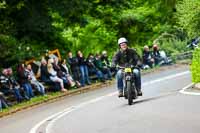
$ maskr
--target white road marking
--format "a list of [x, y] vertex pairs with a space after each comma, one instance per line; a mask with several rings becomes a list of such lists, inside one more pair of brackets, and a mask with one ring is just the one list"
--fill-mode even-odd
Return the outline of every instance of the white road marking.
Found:
[[[68, 114], [73, 111], [90, 104], [93, 103], [94, 103], [103, 99], [107, 97], [109, 97], [113, 96], [117, 94], [117, 91], [116, 91], [100, 97], [84, 102], [75, 106], [69, 107], [65, 109], [64, 110], [50, 116], [36, 124], [30, 131], [29, 133], [37, 133], [38, 128], [45, 123], [49, 121], [49, 123], [46, 128], [46, 133], [50, 133], [50, 131], [54, 123], [59, 119], [65, 115]], [[190, 73], [189, 71], [185, 71], [185, 72], [178, 73], [173, 75], [167, 76], [162, 78], [147, 82], [143, 83], [144, 86], [148, 85], [163, 81], [170, 79], [172, 79], [176, 77], [182, 76]]]
[[186, 91], [187, 89], [193, 85], [193, 83], [192, 83], [188, 85], [179, 91], [180, 93], [188, 95], [194, 95], [199, 96], [200, 94], [199, 92], [192, 92]]
[[172, 75], [168, 76], [158, 79], [152, 81], [146, 82], [142, 85], [147, 85], [152, 84], [163, 81], [170, 79], [172, 79], [176, 77], [182, 76], [190, 73], [190, 71], [187, 71], [179, 73]]

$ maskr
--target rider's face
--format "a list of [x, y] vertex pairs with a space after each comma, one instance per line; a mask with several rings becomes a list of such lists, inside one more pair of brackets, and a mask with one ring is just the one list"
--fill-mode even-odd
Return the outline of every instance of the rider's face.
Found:
[[122, 50], [126, 50], [127, 48], [127, 44], [126, 43], [122, 43], [121, 42], [120, 47]]

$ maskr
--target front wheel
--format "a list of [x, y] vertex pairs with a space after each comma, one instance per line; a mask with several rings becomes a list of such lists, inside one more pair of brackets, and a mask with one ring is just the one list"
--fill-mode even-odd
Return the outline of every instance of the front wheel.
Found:
[[133, 101], [132, 91], [131, 86], [131, 82], [129, 81], [127, 81], [126, 85], [127, 89], [127, 93], [128, 103], [130, 105], [132, 105]]

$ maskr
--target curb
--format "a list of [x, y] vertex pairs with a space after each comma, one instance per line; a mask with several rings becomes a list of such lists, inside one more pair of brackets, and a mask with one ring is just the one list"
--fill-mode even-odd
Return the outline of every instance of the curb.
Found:
[[29, 105], [22, 107], [9, 111], [5, 113], [0, 113], [0, 118], [16, 113], [20, 111], [34, 108], [34, 107], [48, 103], [52, 103], [57, 101], [60, 100], [60, 99], [65, 97], [68, 96], [78, 95], [79, 94], [88, 92], [88, 91], [100, 89], [100, 88], [108, 86], [114, 83], [114, 80], [110, 80], [112, 81], [107, 81], [104, 83], [95, 83], [95, 84], [84, 87], [74, 90], [69, 90], [68, 92], [60, 94], [60, 95], [46, 99], [45, 99], [42, 101], [37, 102], [30, 105]]

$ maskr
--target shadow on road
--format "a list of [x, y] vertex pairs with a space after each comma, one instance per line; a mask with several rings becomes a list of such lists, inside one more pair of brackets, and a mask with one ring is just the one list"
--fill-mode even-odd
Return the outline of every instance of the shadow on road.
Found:
[[151, 101], [163, 98], [177, 94], [178, 94], [177, 91], [175, 91], [165, 94], [163, 94], [161, 95], [148, 98], [143, 99], [139, 99], [133, 102], [135, 103], [133, 105], [142, 103]]

